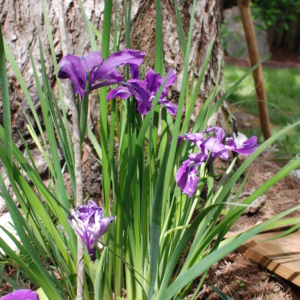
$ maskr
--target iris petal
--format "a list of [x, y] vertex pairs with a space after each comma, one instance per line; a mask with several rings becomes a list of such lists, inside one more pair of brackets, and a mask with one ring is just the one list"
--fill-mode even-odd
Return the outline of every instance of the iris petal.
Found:
[[107, 96], [107, 100], [114, 99], [118, 97], [122, 98], [120, 99], [125, 99], [129, 98], [132, 94], [128, 88], [123, 86], [120, 86], [115, 89], [110, 91]]
[[253, 136], [241, 144], [240, 146], [236, 145], [236, 144], [232, 138], [227, 138], [226, 141], [227, 144], [225, 146], [229, 151], [233, 151], [243, 155], [249, 155], [253, 153], [258, 147], [257, 142], [257, 137], [255, 136]]
[[[161, 96], [161, 99], [165, 98], [167, 95], [167, 90], [168, 92], [167, 88], [173, 85], [176, 80], [177, 80], [177, 76], [175, 75], [174, 70], [170, 69], [168, 73], [169, 75], [169, 76], [166, 83]], [[159, 80], [159, 88], [163, 83], [164, 81], [167, 76], [164, 77]]]
[[93, 76], [94, 69], [103, 63], [103, 59], [100, 52], [90, 52], [81, 57], [76, 56], [69, 54], [62, 58], [59, 64], [59, 68], [58, 77], [62, 79], [69, 78], [73, 84], [74, 88], [75, 94], [80, 94], [81, 98], [85, 93], [85, 89], [87, 81], [87, 73], [90, 72], [91, 74], [91, 80]]
[[132, 79], [122, 83], [123, 86], [115, 89], [109, 92], [107, 96], [107, 100], [111, 99], [112, 98], [120, 97], [121, 99], [125, 99], [131, 96], [134, 96], [137, 102], [137, 111], [142, 114], [146, 114], [151, 110], [152, 106], [150, 100], [149, 102], [150, 96], [150, 94], [147, 88], [147, 83], [144, 81]]
[[223, 143], [222, 142], [225, 136], [225, 134], [224, 130], [220, 127], [213, 127], [206, 129], [206, 133], [214, 132], [215, 133], [215, 137], [216, 137], [219, 143]]
[[149, 68], [146, 73], [145, 76], [145, 81], [146, 81], [148, 85], [148, 89], [151, 94], [156, 94], [159, 89], [161, 85], [160, 81], [161, 79], [161, 77], [159, 73], [155, 73], [152, 68]]
[[102, 81], [118, 66], [126, 64], [131, 64], [140, 65], [142, 62], [145, 55], [145, 53], [136, 50], [132, 50], [125, 47], [124, 51], [119, 51], [109, 56], [103, 63], [96, 71], [94, 75], [94, 81]]
[[205, 133], [202, 132], [198, 133], [188, 133], [178, 137], [178, 143], [179, 145], [183, 138], [193, 143], [198, 146], [199, 150], [200, 148], [200, 144], [202, 143], [204, 134]]
[[148, 89], [147, 88], [147, 82], [139, 80], [127, 80], [126, 85], [131, 92], [135, 98], [137, 102], [137, 111], [144, 115], [145, 114], [146, 114], [152, 109], [152, 105], [150, 101], [149, 102], [150, 96], [150, 94]]
[[174, 116], [176, 116], [178, 108], [178, 105], [175, 104], [165, 99], [161, 99], [163, 100], [159, 100], [158, 103], [164, 105], [164, 106], [169, 113]]
[[130, 64], [129, 67], [130, 72], [131, 76], [132, 79], [136, 79], [140, 80], [140, 71], [139, 73], [138, 65], [134, 64]]
[[[173, 69], [171, 69], [167, 72], [171, 74], [169, 76], [166, 83], [165, 88], [169, 87], [173, 85], [177, 79], [177, 76], [175, 74]], [[162, 85], [164, 81], [167, 76], [166, 76], [160, 79], [160, 85]]]
[[214, 159], [216, 156], [220, 156], [220, 158], [224, 159], [228, 159], [229, 155], [228, 156], [228, 151], [225, 147], [217, 138], [213, 137], [209, 137], [202, 142], [200, 147], [203, 153], [208, 154], [208, 152], [212, 152]]
[[81, 97], [83, 97], [85, 93], [85, 87], [84, 82], [80, 81], [80, 79], [77, 74], [76, 67], [71, 62], [64, 60], [66, 61], [61, 61], [59, 65], [59, 69], [58, 76], [60, 79], [64, 79], [69, 78], [72, 83], [74, 86], [74, 90], [75, 94], [80, 94]]
[[34, 291], [33, 291], [26, 289], [19, 289], [21, 290], [17, 290], [11, 293], [6, 295], [1, 298], [3, 300], [22, 300], [20, 299], [27, 300], [39, 300], [39, 298], [38, 294]]
[[190, 160], [185, 160], [187, 161], [184, 161], [182, 166], [178, 169], [176, 176], [176, 181], [178, 186], [184, 194], [188, 194], [189, 198], [191, 198], [195, 192], [197, 188], [199, 180], [198, 174], [198, 170], [196, 169], [195, 164], [194, 162]]
[[94, 201], [90, 200], [87, 205], [82, 205], [75, 209], [70, 211], [70, 215], [68, 219], [71, 226], [75, 232], [85, 243], [92, 260], [95, 260], [95, 256], [96, 244], [98, 240], [108, 229], [110, 224], [114, 219], [114, 217], [104, 217], [104, 210], [97, 205]]

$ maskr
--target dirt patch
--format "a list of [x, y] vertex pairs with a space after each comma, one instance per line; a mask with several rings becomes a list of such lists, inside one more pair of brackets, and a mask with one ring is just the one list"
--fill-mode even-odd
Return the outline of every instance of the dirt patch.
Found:
[[[223, 293], [235, 300], [258, 299], [267, 299], [280, 300], [284, 299], [288, 300], [293, 299], [290, 290], [286, 290], [282, 285], [275, 280], [274, 275], [259, 266], [258, 264], [254, 263], [240, 254], [235, 252], [233, 252], [210, 268], [206, 278], [206, 281], [201, 290], [197, 295], [195, 299], [218, 300], [220, 298], [213, 290], [209, 283], [210, 283]], [[186, 298], [191, 300], [191, 297]]]
[[[20, 286], [22, 286], [23, 289], [27, 289], [36, 290], [36, 287], [25, 277], [21, 274], [22, 273], [17, 274], [18, 271], [17, 270], [14, 266], [9, 265], [5, 265], [5, 268], [2, 264], [1, 267], [1, 271], [3, 271], [7, 277], [14, 278], [18, 277]], [[0, 277], [1, 281], [0, 288], [0, 297], [13, 291], [12, 286], [6, 281], [1, 279], [4, 279]]]
[[[233, 229], [236, 230], [240, 230], [255, 225], [258, 221], [263, 221], [277, 214], [296, 206], [300, 204], [300, 179], [290, 173], [289, 175], [273, 186], [264, 194], [266, 198], [262, 207], [254, 213], [249, 213], [244, 215], [238, 220]], [[248, 179], [243, 190], [244, 197], [238, 200], [242, 200], [250, 195], [264, 183], [273, 177], [289, 160], [284, 160], [280, 161], [276, 160], [274, 155], [269, 148], [258, 157], [254, 160], [249, 169], [250, 171]], [[234, 114], [237, 120], [237, 129], [242, 132], [250, 127], [260, 129], [259, 118], [250, 114], [238, 108]], [[287, 216], [290, 217], [300, 216], [300, 211], [298, 210]], [[247, 157], [239, 156], [240, 165]], [[229, 162], [218, 162], [218, 164], [222, 164], [226, 167]], [[235, 107], [231, 105], [231, 109], [235, 109]]]
[[230, 111], [233, 112], [235, 117], [237, 121], [237, 130], [243, 132], [243, 130], [247, 130], [252, 127], [259, 128], [260, 128], [260, 122], [258, 117], [247, 113], [242, 109], [241, 108], [237, 109], [237, 106], [230, 104], [229, 107]]
[[[258, 222], [266, 220], [282, 212], [298, 205], [299, 205], [300, 193], [300, 180], [293, 175], [290, 174], [272, 187], [264, 194], [266, 198], [264, 205], [254, 213], [249, 212], [249, 213], [242, 216], [237, 222], [233, 228], [233, 230], [239, 230], [244, 229], [256, 224]], [[250, 195], [264, 183], [270, 179], [280, 170], [284, 163], [274, 161], [273, 155], [269, 152], [265, 152], [253, 162], [250, 168], [250, 174], [243, 190], [245, 196], [241, 197], [240, 201], [244, 199], [249, 195]], [[293, 217], [300, 216], [300, 211], [297, 210], [286, 217]]]
[[[272, 68], [283, 68], [300, 69], [300, 53], [297, 53], [284, 48], [272, 46], [270, 55], [271, 54], [268, 60], [263, 62], [262, 65], [263, 67]], [[237, 58], [226, 56], [224, 56], [224, 60], [226, 64], [249, 68], [251, 67], [251, 64], [249, 59], [241, 58]]]
[[272, 61], [289, 63], [293, 63], [300, 64], [300, 53], [295, 52], [281, 47], [272, 46], [271, 49], [271, 59]]

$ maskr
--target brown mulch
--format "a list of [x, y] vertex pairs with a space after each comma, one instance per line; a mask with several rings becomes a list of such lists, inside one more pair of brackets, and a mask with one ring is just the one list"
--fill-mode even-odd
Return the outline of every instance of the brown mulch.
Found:
[[[239, 230], [249, 227], [257, 223], [257, 222], [266, 220], [275, 215], [298, 205], [299, 205], [300, 193], [300, 180], [293, 175], [290, 174], [272, 187], [265, 193], [266, 201], [263, 207], [253, 214], [242, 215], [233, 228]], [[281, 168], [285, 163], [272, 160], [273, 156], [269, 151], [259, 156], [251, 166], [250, 174], [243, 191], [249, 192], [249, 195], [265, 182], [272, 178]], [[297, 210], [286, 217], [300, 217], [300, 211]]]
[[290, 290], [286, 290], [282, 285], [275, 280], [274, 274], [272, 274], [267, 271], [240, 254], [235, 252], [228, 255], [223, 259], [211, 267], [207, 275], [205, 283], [197, 295], [195, 299], [200, 300], [216, 300], [221, 299], [213, 290], [209, 284], [210, 283], [220, 291], [235, 300], [239, 300], [254, 299], [293, 300]]
[[[20, 280], [19, 281], [20, 285], [21, 283], [22, 288], [27, 289], [35, 290], [36, 289], [34, 285], [27, 279], [21, 274], [17, 274], [17, 270], [14, 266], [8, 265], [6, 265], [3, 271], [6, 275], [7, 276], [13, 279], [14, 279], [18, 276]], [[9, 283], [4, 280], [1, 282], [0, 289], [0, 298], [1, 296], [1, 295], [5, 295], [11, 292], [12, 292], [12, 287]], [[0, 275], [0, 279], [2, 279], [1, 277]], [[22, 277], [22, 281], [21, 279]]]

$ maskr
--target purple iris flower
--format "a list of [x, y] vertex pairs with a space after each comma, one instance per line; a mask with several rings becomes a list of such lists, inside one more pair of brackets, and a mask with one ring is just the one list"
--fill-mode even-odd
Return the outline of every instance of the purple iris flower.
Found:
[[76, 234], [81, 238], [82, 238], [87, 247], [89, 253], [93, 262], [96, 258], [95, 255], [97, 243], [98, 239], [108, 230], [110, 223], [116, 218], [112, 217], [104, 217], [104, 210], [97, 205], [92, 199], [85, 205], [80, 206], [75, 209], [70, 211], [70, 215], [68, 220]]
[[243, 155], [251, 155], [257, 148], [257, 137], [253, 136], [241, 144], [243, 145], [237, 145], [235, 141], [231, 138], [225, 138], [226, 143], [224, 145], [223, 142], [225, 137], [225, 133], [223, 129], [218, 127], [207, 128], [205, 132], [195, 133], [188, 133], [178, 137], [178, 144], [184, 139], [193, 143], [200, 150], [200, 154], [193, 153], [189, 155], [189, 159], [183, 162], [183, 165], [178, 170], [176, 176], [176, 181], [178, 186], [184, 194], [188, 194], [189, 198], [191, 198], [195, 192], [199, 181], [198, 174], [198, 168], [202, 162], [206, 161], [211, 157], [212, 161], [217, 157], [224, 159], [228, 159], [229, 155], [228, 151], [233, 151]]
[[138, 51], [125, 48], [124, 51], [120, 51], [111, 55], [104, 61], [100, 52], [90, 52], [81, 57], [76, 56], [69, 54], [62, 58], [59, 64], [59, 68], [58, 77], [62, 79], [69, 78], [73, 84], [75, 93], [80, 95], [82, 97], [86, 94], [85, 89], [87, 83], [88, 73], [90, 73], [90, 91], [101, 87], [116, 84], [123, 82], [123, 77], [116, 67], [126, 64], [131, 64], [139, 65], [142, 63], [145, 53]]
[[58, 78], [63, 79], [69, 78], [73, 84], [74, 88], [75, 94], [80, 94], [81, 97], [83, 97], [85, 93], [85, 89], [87, 81], [87, 76], [88, 70], [90, 73], [91, 83], [93, 78], [94, 69], [103, 63], [103, 59], [100, 52], [90, 52], [81, 57], [76, 56], [69, 54], [62, 58], [59, 64]]
[[26, 289], [19, 289], [21, 290], [17, 290], [9, 294], [8, 294], [1, 298], [3, 300], [39, 300], [39, 298], [38, 294], [34, 291], [33, 291]]
[[256, 136], [252, 136], [252, 137], [245, 141], [240, 145], [237, 145], [233, 139], [234, 138], [226, 138], [226, 142], [227, 144], [225, 146], [227, 150], [236, 152], [243, 155], [249, 155], [253, 153], [257, 148], [257, 138]]
[[189, 198], [191, 198], [195, 192], [197, 188], [199, 180], [197, 166], [198, 168], [201, 164], [201, 163], [207, 160], [207, 156], [202, 154], [199, 154], [193, 153], [189, 155], [189, 159], [183, 162], [183, 164], [178, 170], [176, 176], [176, 181], [178, 186], [184, 194], [188, 194]]
[[[152, 102], [159, 89], [163, 83], [166, 77], [162, 78], [160, 74], [153, 71], [150, 67], [146, 73], [144, 81], [140, 80], [140, 75], [137, 64], [131, 63], [130, 66], [130, 71], [132, 79], [127, 81], [127, 82], [113, 90], [111, 90], [107, 96], [107, 100], [118, 97], [122, 99], [126, 99], [130, 96], [134, 96], [137, 102], [137, 111], [143, 114], [147, 114], [151, 110], [152, 106]], [[171, 86], [175, 82], [177, 78], [172, 69], [168, 78], [160, 98], [157, 104], [162, 104], [171, 115], [175, 116], [178, 109], [177, 105], [165, 99], [167, 95], [167, 88]]]

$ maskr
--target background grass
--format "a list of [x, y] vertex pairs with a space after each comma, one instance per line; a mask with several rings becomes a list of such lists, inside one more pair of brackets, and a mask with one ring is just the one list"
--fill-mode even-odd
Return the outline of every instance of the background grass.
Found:
[[[270, 120], [272, 124], [272, 132], [273, 134], [286, 126], [300, 120], [300, 71], [292, 69], [272, 69], [264, 68], [263, 71], [267, 95]], [[252, 76], [248, 76], [241, 84], [239, 88], [229, 97], [228, 102], [237, 106], [240, 105], [240, 109], [247, 113], [258, 116], [258, 112], [257, 108], [254, 82]], [[278, 149], [277, 157], [278, 156], [294, 155], [300, 151], [299, 142], [299, 137], [300, 129], [298, 126], [294, 131], [283, 137], [275, 143]], [[247, 70], [247, 68], [224, 65], [224, 82], [236, 82]], [[257, 135], [261, 143], [263, 141], [261, 131], [259, 125], [256, 127], [251, 125], [248, 130], [241, 130], [248, 136]]]

